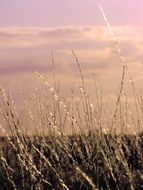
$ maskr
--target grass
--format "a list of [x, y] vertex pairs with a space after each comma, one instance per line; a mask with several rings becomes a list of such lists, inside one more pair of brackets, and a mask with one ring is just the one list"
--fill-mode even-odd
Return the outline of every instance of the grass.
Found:
[[[53, 87], [40, 73], [36, 73], [39, 78], [46, 87], [46, 94], [42, 97], [36, 97], [30, 105], [28, 110], [31, 120], [28, 127], [25, 126], [19, 115], [15, 111], [10, 95], [6, 95], [5, 91], [1, 88], [1, 105], [4, 121], [5, 119], [5, 128], [1, 127], [5, 137], [1, 137], [0, 160], [0, 189], [37, 190], [45, 189], [50, 190], [72, 190], [79, 189], [83, 190], [96, 189], [100, 190], [105, 189], [117, 190], [120, 189], [138, 190], [143, 189], [143, 134], [140, 132], [142, 111], [142, 98], [137, 97], [133, 82], [130, 86], [133, 90], [135, 104], [134, 108], [137, 114], [131, 113], [130, 103], [124, 91], [124, 76], [126, 71], [123, 69], [124, 74], [122, 75], [121, 84], [115, 105], [115, 109], [113, 113], [109, 113], [104, 104], [97, 82], [93, 76], [95, 91], [95, 104], [92, 103], [90, 96], [86, 90], [86, 86], [79, 62], [74, 52], [73, 52], [81, 77], [80, 96], [80, 100], [74, 99], [74, 92], [72, 92], [71, 100], [66, 100], [61, 96], [55, 80]], [[22, 131], [25, 127], [32, 129], [32, 136]]]
[[0, 180], [0, 185], [1, 189], [74, 189], [143, 189], [143, 173], [142, 150], [143, 144], [139, 137], [136, 136], [122, 135], [101, 134], [99, 130], [94, 133], [90, 132], [87, 134], [71, 135], [67, 137], [62, 135], [36, 136], [31, 137], [21, 136], [14, 137], [9, 139], [5, 137], [1, 140], [3, 144], [1, 150], [0, 169], [1, 167]]

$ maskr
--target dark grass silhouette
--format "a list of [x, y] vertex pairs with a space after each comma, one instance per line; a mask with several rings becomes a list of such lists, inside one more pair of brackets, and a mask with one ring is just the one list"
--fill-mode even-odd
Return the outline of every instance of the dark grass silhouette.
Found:
[[[0, 188], [3, 189], [46, 189], [50, 190], [55, 189], [70, 189], [72, 190], [79, 189], [83, 190], [94, 189], [86, 177], [90, 179], [97, 189], [109, 189], [113, 190], [120, 189], [134, 189], [138, 190], [143, 189], [143, 179], [142, 175], [143, 171], [143, 143], [140, 138], [136, 136], [125, 135], [119, 136], [121, 135], [102, 134], [102, 138], [98, 131], [95, 132], [91, 132], [87, 134], [73, 135], [65, 137], [64, 141], [54, 136], [40, 137], [28, 137], [22, 136], [19, 138], [14, 137], [9, 141], [6, 137], [1, 139], [2, 146], [1, 150], [0, 171]], [[88, 176], [81, 175], [81, 171]], [[80, 168], [80, 173], [76, 168]]]

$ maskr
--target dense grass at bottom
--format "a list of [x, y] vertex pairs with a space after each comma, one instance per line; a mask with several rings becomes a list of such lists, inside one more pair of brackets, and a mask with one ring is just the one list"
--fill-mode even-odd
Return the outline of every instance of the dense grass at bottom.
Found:
[[67, 136], [52, 134], [48, 136], [38, 137], [37, 136], [29, 137], [18, 135], [9, 139], [5, 137], [1, 137], [0, 175], [0, 190], [11, 190], [15, 189], [20, 190], [60, 190], [64, 189], [77, 190], [86, 190], [95, 189], [104, 190], [108, 189], [115, 190], [128, 190], [132, 189], [139, 190], [143, 189], [143, 138], [138, 136], [105, 134], [97, 130], [96, 132], [92, 132]]

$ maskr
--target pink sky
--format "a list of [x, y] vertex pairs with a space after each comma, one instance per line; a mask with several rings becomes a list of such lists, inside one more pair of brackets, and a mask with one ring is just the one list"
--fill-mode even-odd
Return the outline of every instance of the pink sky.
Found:
[[[0, 27], [10, 27], [8, 26], [17, 27], [34, 27], [32, 26], [40, 27], [51, 26], [76, 25], [90, 25], [103, 24], [102, 18], [98, 8], [98, 1], [94, 0], [80, 0], [76, 1], [70, 0], [60, 0], [62, 1], [54, 0], [25, 0], [21, 1], [17, 0], [0, 0]], [[126, 25], [143, 26], [143, 1], [141, 0], [99, 0], [103, 6], [112, 25]]]

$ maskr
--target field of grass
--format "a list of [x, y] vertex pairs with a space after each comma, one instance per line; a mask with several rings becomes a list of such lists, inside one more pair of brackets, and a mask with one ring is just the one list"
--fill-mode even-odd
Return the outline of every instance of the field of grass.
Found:
[[[35, 73], [45, 86], [45, 91], [43, 91], [43, 96], [33, 96], [30, 104], [28, 103], [25, 120], [16, 112], [10, 95], [4, 89], [0, 89], [0, 105], [4, 121], [4, 125], [0, 125], [0, 129], [3, 135], [0, 139], [0, 190], [143, 190], [143, 134], [142, 130], [143, 106], [143, 96], [137, 92], [135, 85], [118, 44], [115, 40], [114, 36], [112, 36], [115, 43], [115, 48], [120, 58], [123, 70], [115, 102], [110, 103], [110, 108], [105, 104], [101, 89], [99, 84], [93, 75], [93, 81], [95, 92], [93, 100], [87, 90], [86, 85], [79, 62], [74, 52], [72, 52], [80, 74], [81, 82], [79, 86], [79, 98], [75, 95], [72, 89], [71, 99], [66, 99], [61, 93], [58, 85], [55, 80], [55, 73], [53, 73], [53, 85], [46, 80], [46, 77], [37, 72]], [[124, 85], [126, 79], [130, 81], [130, 86], [132, 93], [132, 103], [128, 98]], [[109, 29], [110, 27], [101, 6], [101, 11]]]
[[[133, 91], [134, 101], [134, 109], [131, 113], [130, 103], [124, 91], [124, 76], [126, 72], [123, 67], [123, 73], [116, 102], [111, 106], [115, 107], [113, 113], [108, 114], [109, 110], [105, 106], [96, 80], [94, 79], [94, 86], [96, 90], [94, 103], [91, 102], [90, 96], [86, 90], [86, 86], [78, 60], [76, 56], [73, 52], [81, 77], [80, 94], [80, 99], [75, 98], [73, 91], [70, 100], [65, 99], [61, 96], [55, 80], [52, 87], [43, 75], [36, 73], [46, 87], [46, 96], [33, 98], [26, 113], [29, 115], [30, 121], [26, 124], [16, 112], [10, 96], [1, 88], [1, 108], [5, 124], [1, 129], [4, 135], [0, 140], [0, 189], [3, 190], [75, 190], [104, 190], [108, 189], [115, 190], [139, 190], [143, 189], [143, 136], [141, 132], [143, 107], [142, 96], [138, 96], [132, 79], [131, 87]], [[31, 128], [33, 133], [27, 133]]]
[[94, 133], [83, 134], [77, 135], [73, 135], [66, 137], [62, 135], [52, 135], [44, 137], [44, 136], [39, 137], [35, 136], [31, 138], [19, 135], [16, 137], [9, 139], [5, 138], [1, 138], [2, 148], [1, 146], [0, 173], [0, 185], [1, 189], [42, 189], [52, 190], [53, 189], [58, 190], [69, 189], [74, 190], [79, 189], [83, 190], [92, 189], [110, 189], [114, 190], [119, 189], [143, 189], [143, 168], [142, 155], [143, 143], [139, 137], [126, 135], [103, 135], [99, 130]]

